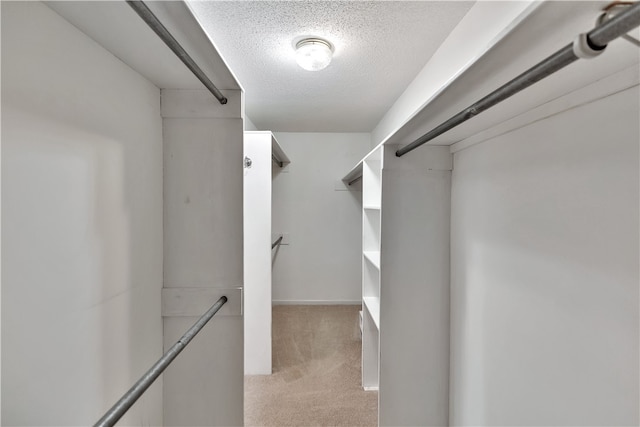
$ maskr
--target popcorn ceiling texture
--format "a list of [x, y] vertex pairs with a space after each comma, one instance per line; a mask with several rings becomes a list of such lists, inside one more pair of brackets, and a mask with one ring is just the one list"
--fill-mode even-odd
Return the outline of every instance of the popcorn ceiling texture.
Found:
[[[190, 1], [190, 7], [246, 91], [246, 112], [258, 128], [286, 132], [370, 132], [474, 3], [465, 1], [236, 1]], [[305, 71], [295, 63], [294, 43], [306, 36], [319, 36], [331, 42], [335, 49], [333, 61], [325, 70], [314, 72]]]

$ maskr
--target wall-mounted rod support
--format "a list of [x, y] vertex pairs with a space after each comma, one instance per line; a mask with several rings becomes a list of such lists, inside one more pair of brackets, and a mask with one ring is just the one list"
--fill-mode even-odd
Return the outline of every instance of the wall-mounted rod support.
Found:
[[192, 72], [218, 100], [222, 104], [227, 104], [227, 98], [217, 88], [167, 29], [158, 19], [143, 1], [139, 0], [126, 0], [129, 5], [165, 43]]
[[277, 158], [273, 153], [272, 155], [272, 159], [281, 169], [284, 165], [284, 162], [283, 162]]
[[350, 186], [354, 183], [362, 179], [362, 175], [361, 175], [357, 177], [348, 182], [349, 187]]
[[282, 234], [277, 240], [273, 242], [271, 248], [273, 249], [280, 244], [283, 239], [283, 238]]
[[600, 25], [585, 35], [581, 35], [575, 42], [566, 46], [502, 86], [472, 105], [463, 110], [406, 146], [396, 151], [396, 156], [400, 157], [497, 104], [570, 64], [580, 57], [596, 56], [598, 52], [603, 51], [609, 42], [627, 33], [640, 25], [640, 1], [630, 6], [625, 10]]
[[227, 301], [227, 297], [223, 296], [175, 343], [129, 390], [105, 413], [105, 414], [93, 427], [112, 427], [127, 411], [179, 354]]

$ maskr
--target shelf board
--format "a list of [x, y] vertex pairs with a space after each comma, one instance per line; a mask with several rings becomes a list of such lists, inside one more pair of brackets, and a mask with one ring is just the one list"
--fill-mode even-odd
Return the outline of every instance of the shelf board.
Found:
[[[130, 7], [124, 2], [51, 2], [46, 5], [120, 60], [159, 88], [201, 88], [193, 85], [194, 77], [170, 49], [166, 47], [141, 19], [133, 15]], [[170, 33], [174, 34], [184, 49], [188, 52], [217, 87], [232, 90], [243, 90], [236, 79], [194, 14], [193, 7], [184, 2], [146, 2], [148, 6]], [[211, 94], [207, 94], [204, 98], [197, 97], [201, 113], [213, 111], [210, 106], [217, 104], [210, 101]], [[237, 108], [236, 114], [240, 114], [240, 104], [229, 99], [229, 103], [223, 107], [224, 114], [228, 114], [229, 109]], [[214, 117], [205, 114], [203, 117]]]
[[363, 173], [363, 166], [364, 160], [362, 160], [351, 169], [342, 179], [343, 182], [347, 183], [357, 178], [362, 177]]
[[271, 131], [245, 131], [244, 134], [261, 135], [266, 135], [270, 136], [272, 149], [271, 154], [275, 156], [278, 160], [282, 162], [283, 166], [292, 163], [280, 145]]
[[363, 205], [363, 208], [367, 210], [380, 210], [381, 208], [381, 206], [379, 205]]
[[363, 252], [365, 259], [366, 259], [377, 268], [379, 269], [380, 267], [380, 252], [378, 251], [365, 251]]
[[283, 166], [292, 162], [290, 160], [278, 142], [272, 134], [272, 154], [276, 156], [283, 164]]
[[365, 161], [380, 161], [382, 157], [382, 151], [378, 149], [380, 149], [383, 144], [381, 143], [370, 151], [367, 155], [354, 166], [342, 179], [343, 181], [347, 183], [357, 178], [362, 177], [363, 173], [363, 165]]
[[376, 327], [379, 331], [380, 309], [380, 299], [376, 297], [363, 297], [364, 305], [368, 311], [372, 318]]

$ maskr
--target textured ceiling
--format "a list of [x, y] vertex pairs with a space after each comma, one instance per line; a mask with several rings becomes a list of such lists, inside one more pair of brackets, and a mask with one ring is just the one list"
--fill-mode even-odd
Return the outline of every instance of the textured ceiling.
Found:
[[[465, 1], [189, 1], [190, 7], [244, 88], [246, 95], [246, 113], [259, 129], [278, 131], [355, 132], [370, 132], [473, 4]], [[295, 63], [293, 44], [305, 36], [318, 36], [329, 40], [335, 47], [334, 59], [327, 69], [316, 72], [305, 71]]]

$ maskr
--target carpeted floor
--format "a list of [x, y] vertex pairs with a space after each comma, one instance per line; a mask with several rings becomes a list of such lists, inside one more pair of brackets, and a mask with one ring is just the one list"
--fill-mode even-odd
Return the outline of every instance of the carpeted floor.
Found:
[[364, 392], [361, 387], [361, 346], [358, 315], [361, 306], [274, 306], [272, 330], [273, 340], [273, 374], [269, 376], [245, 376], [245, 426], [377, 426], [377, 392]]

